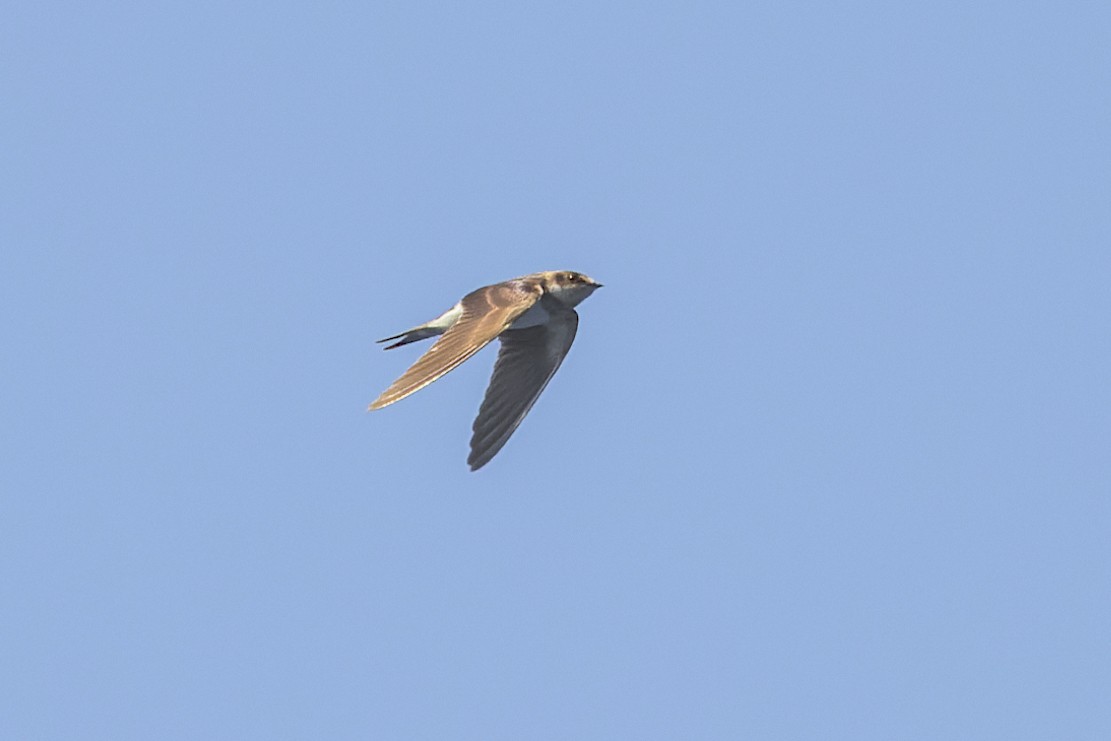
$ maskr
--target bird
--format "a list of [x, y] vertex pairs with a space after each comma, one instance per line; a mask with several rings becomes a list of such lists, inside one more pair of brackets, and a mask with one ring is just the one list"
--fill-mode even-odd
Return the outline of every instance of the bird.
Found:
[[368, 407], [368, 411], [379, 410], [410, 395], [441, 378], [497, 338], [501, 344], [488, 387], [474, 423], [467, 462], [472, 472], [482, 468], [499, 452], [523, 420], [566, 357], [578, 330], [578, 315], [574, 308], [603, 285], [578, 271], [543, 271], [482, 287], [470, 293], [436, 319], [380, 341], [389, 350], [438, 335], [436, 342]]

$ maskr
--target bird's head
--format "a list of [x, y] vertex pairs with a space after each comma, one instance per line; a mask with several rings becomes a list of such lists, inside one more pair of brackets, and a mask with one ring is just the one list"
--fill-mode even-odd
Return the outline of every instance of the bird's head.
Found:
[[550, 295], [568, 307], [574, 307], [591, 295], [594, 291], [603, 285], [584, 274], [572, 271], [551, 271], [541, 274], [546, 293]]

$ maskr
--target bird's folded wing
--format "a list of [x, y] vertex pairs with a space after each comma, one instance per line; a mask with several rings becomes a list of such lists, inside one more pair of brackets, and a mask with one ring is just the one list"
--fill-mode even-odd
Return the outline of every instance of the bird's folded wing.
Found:
[[577, 330], [578, 316], [572, 309], [552, 313], [547, 324], [534, 327], [506, 332], [501, 336], [501, 346], [492, 377], [474, 425], [468, 462], [473, 471], [486, 464], [504, 445], [527, 414], [562, 362], [570, 348]]

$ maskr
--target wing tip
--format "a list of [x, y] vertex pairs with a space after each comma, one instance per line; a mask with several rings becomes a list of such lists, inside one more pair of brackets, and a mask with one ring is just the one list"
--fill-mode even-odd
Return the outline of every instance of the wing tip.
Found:
[[386, 407], [398, 399], [387, 399], [385, 393], [369, 404], [366, 411], [369, 412], [367, 413]]
[[473, 452], [468, 458], [467, 463], [471, 472], [475, 472], [482, 468], [491, 460], [493, 456], [477, 455]]

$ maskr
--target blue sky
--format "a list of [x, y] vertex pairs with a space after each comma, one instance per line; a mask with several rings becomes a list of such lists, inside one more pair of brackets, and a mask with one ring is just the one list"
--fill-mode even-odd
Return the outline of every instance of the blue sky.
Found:
[[[1105, 3], [102, 3], [91, 6], [44, 2], [5, 9], [0, 34], [2, 404], [0, 479], [0, 737], [18, 739], [676, 739], [1102, 739], [1111, 737], [1111, 341], [1111, 11]], [[581, 306], [579, 336], [564, 366], [506, 449], [478, 474], [466, 471], [467, 440], [495, 356], [492, 348], [422, 392], [373, 415], [365, 406], [419, 355], [421, 345], [383, 353], [373, 341], [432, 318], [475, 287], [546, 268], [581, 270], [607, 285]]]

